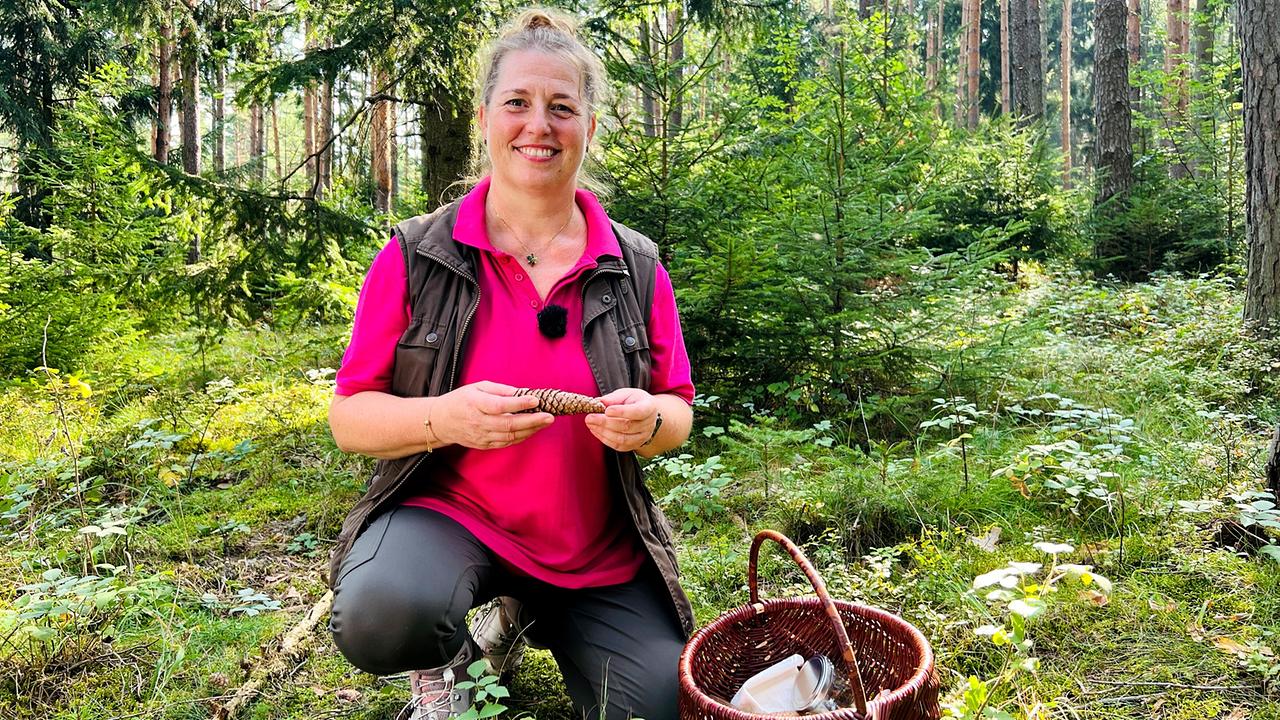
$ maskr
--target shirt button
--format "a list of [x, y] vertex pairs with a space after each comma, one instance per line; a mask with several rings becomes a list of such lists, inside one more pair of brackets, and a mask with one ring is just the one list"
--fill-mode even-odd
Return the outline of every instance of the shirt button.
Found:
[[624, 340], [625, 346], [631, 347], [635, 346], [637, 341], [635, 337], [631, 336], [627, 336]]
[[537, 308], [539, 305], [538, 301], [530, 301], [530, 306], [533, 308]]
[[426, 337], [426, 342], [431, 343], [435, 343], [438, 339], [438, 334], [435, 332], [430, 332]]
[[519, 273], [515, 273], [514, 277], [516, 281], [522, 281], [524, 278], [523, 274]]
[[603, 302], [607, 304], [612, 302], [612, 296], [608, 294], [606, 294], [601, 297], [602, 302]]

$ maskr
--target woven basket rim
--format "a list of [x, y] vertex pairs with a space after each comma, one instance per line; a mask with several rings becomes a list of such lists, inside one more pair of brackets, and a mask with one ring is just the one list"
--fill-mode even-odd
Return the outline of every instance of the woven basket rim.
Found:
[[[741, 711], [705, 693], [694, 681], [692, 671], [692, 658], [708, 636], [748, 618], [767, 613], [772, 609], [801, 607], [823, 611], [822, 601], [816, 597], [762, 599], [758, 607], [750, 604], [727, 611], [699, 630], [691, 637], [680, 657], [679, 664], [680, 685], [693, 693], [694, 699], [702, 704], [715, 704], [732, 720], [751, 720], [776, 716]], [[838, 609], [866, 615], [902, 630], [917, 641], [917, 646], [923, 649], [923, 654], [913, 673], [903, 684], [886, 695], [867, 699], [867, 718], [877, 718], [882, 707], [889, 706], [917, 692], [927, 681], [934, 668], [934, 654], [931, 646], [924, 634], [912, 624], [899, 616], [876, 607], [844, 600], [833, 600]], [[861, 717], [854, 708], [842, 708], [831, 712], [809, 714], [804, 717], [819, 720], [844, 720]]]

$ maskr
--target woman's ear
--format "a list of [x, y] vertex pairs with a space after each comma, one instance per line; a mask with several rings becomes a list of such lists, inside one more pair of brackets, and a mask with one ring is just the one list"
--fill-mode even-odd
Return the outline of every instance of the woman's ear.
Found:
[[483, 105], [476, 107], [475, 116], [481, 136], [482, 144], [487, 144], [487, 120], [485, 111], [485, 107]]
[[590, 117], [587, 135], [587, 144], [589, 145], [593, 139], [597, 124], [597, 119], [595, 113], [591, 113]]

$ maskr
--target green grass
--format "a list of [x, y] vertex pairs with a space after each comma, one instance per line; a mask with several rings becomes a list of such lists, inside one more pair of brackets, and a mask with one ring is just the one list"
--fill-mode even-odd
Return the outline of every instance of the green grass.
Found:
[[[1033, 541], [1069, 542], [1077, 549], [1062, 560], [1090, 564], [1115, 584], [1105, 604], [1078, 597], [1079, 585], [1063, 585], [1030, 628], [1040, 671], [1019, 675], [996, 692], [996, 705], [1021, 717], [1179, 718], [1280, 717], [1276, 631], [1280, 633], [1280, 565], [1215, 546], [1214, 527], [1233, 517], [1228, 494], [1257, 487], [1262, 447], [1280, 411], [1280, 384], [1264, 371], [1277, 351], [1238, 334], [1238, 295], [1225, 281], [1169, 279], [1117, 289], [1034, 275], [1027, 287], [1002, 300], [1002, 322], [966, 323], [963, 334], [938, 339], [938, 352], [952, 366], [982, 366], [963, 393], [922, 374], [920, 396], [881, 402], [869, 455], [858, 448], [864, 418], [832, 418], [832, 426], [813, 432], [725, 405], [714, 409], [740, 419], [716, 436], [696, 431], [692, 463], [719, 454], [729, 483], [695, 513], [696, 525], [678, 537], [684, 580], [701, 624], [746, 601], [747, 552], [755, 530], [774, 527], [801, 543], [837, 597], [867, 602], [903, 615], [931, 637], [949, 701], [968, 675], [992, 679], [1004, 665], [1004, 651], [973, 631], [1003, 617], [971, 589], [973, 577], [1015, 560], [1044, 562]], [[76, 370], [94, 389], [88, 399], [49, 389], [39, 374], [0, 387], [0, 573], [0, 613], [6, 612], [49, 567], [78, 575], [99, 562], [118, 566], [122, 585], [157, 576], [155, 589], [78, 615], [37, 621], [54, 630], [51, 646], [26, 640], [11, 614], [0, 615], [0, 718], [207, 718], [215, 698], [236, 690], [260, 655], [324, 593], [327, 554], [347, 509], [359, 496], [372, 462], [338, 453], [324, 423], [329, 388], [305, 371], [337, 365], [347, 329], [327, 326], [302, 332], [236, 331], [202, 354], [192, 334], [158, 336], [123, 347], [100, 347]], [[406, 698], [407, 683], [374, 678], [350, 667], [320, 628], [313, 651], [290, 676], [265, 688], [244, 718], [392, 718]], [[1081, 407], [1132, 420], [1123, 462], [1108, 463], [1110, 502], [1077, 500], [1049, 485], [1057, 466], [1000, 474], [1035, 446], [1071, 439], [1093, 448], [1087, 428], [1055, 428], [1060, 420], [1012, 412], [1014, 404], [1050, 412], [1057, 406], [1043, 394], [1054, 393]], [[563, 720], [572, 716], [550, 654], [536, 651], [511, 681], [512, 713]], [[932, 398], [966, 394], [980, 411], [961, 456], [954, 428], [914, 428], [932, 416]], [[763, 595], [806, 594], [805, 579], [782, 552], [768, 547], [761, 564]], [[88, 537], [79, 528], [103, 521], [112, 507], [129, 517], [124, 536]], [[247, 588], [281, 604], [253, 617], [234, 611]], [[654, 468], [649, 480], [656, 498], [688, 481]], [[1177, 500], [1228, 500], [1202, 515], [1179, 512]], [[180, 436], [167, 447], [139, 442], [148, 428]], [[1010, 345], [992, 352], [1003, 322], [1018, 326]], [[997, 527], [1000, 541], [990, 550], [974, 543]], [[78, 496], [70, 450], [83, 459]], [[227, 377], [237, 394], [206, 384]]]

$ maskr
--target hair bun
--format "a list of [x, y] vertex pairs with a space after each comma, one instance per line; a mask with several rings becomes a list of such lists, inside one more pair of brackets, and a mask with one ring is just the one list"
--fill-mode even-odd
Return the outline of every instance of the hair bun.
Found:
[[544, 28], [565, 33], [571, 37], [576, 37], [577, 31], [576, 23], [568, 16], [558, 11], [548, 9], [534, 8], [524, 11], [511, 26], [517, 32], [533, 31]]

